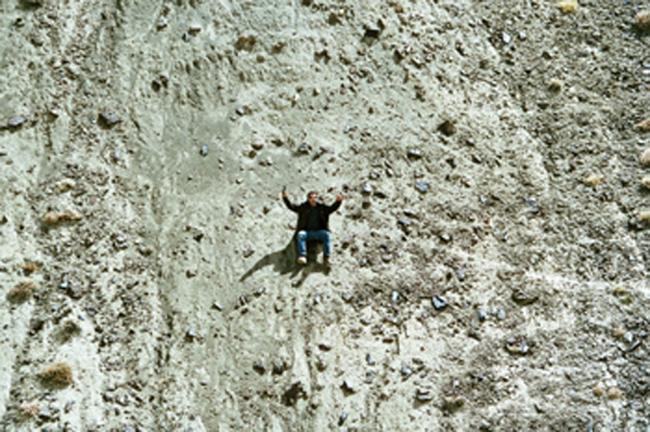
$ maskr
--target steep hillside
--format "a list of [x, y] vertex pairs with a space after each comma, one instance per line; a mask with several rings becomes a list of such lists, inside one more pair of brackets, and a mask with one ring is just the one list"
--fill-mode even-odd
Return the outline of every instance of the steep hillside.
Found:
[[[650, 6], [640, 1], [563, 1], [399, 1], [351, 2], [342, 0], [190, 1], [9, 0], [0, 4], [0, 166], [0, 429], [8, 431], [526, 431], [646, 431], [650, 426], [650, 200], [650, 126], [640, 123], [650, 118], [650, 37], [639, 11]], [[343, 192], [343, 207], [330, 218], [335, 251], [331, 270], [315, 261], [299, 268], [291, 241], [296, 219], [278, 197], [285, 185], [293, 202], [302, 202], [308, 190], [318, 190], [327, 204]]]

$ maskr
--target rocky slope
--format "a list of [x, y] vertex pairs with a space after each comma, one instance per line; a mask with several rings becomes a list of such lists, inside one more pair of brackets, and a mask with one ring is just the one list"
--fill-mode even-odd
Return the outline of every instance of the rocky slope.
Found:
[[[650, 36], [634, 21], [645, 2], [580, 1], [578, 5], [537, 0], [348, 2], [331, 0], [213, 1], [7, 1], [1, 4], [0, 153], [0, 429], [10, 431], [190, 431], [453, 430], [646, 431], [650, 426], [650, 365], [648, 361], [650, 238], [648, 188], [650, 135], [638, 124], [650, 116]], [[296, 202], [313, 188], [329, 203], [342, 191], [347, 200], [331, 221], [336, 263], [330, 271], [317, 263], [297, 268], [291, 239], [295, 218], [277, 198], [284, 185]]]

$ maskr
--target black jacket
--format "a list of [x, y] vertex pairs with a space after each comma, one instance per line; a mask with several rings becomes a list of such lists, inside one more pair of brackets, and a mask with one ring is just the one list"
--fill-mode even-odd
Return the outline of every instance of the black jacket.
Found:
[[[295, 205], [290, 202], [288, 198], [283, 197], [283, 201], [288, 208], [298, 214], [298, 220], [295, 232], [307, 229], [308, 219], [308, 213], [311, 208], [308, 202], [306, 201], [299, 205]], [[324, 229], [329, 231], [329, 215], [334, 212], [340, 207], [341, 201], [337, 201], [330, 206], [319, 203], [316, 204], [316, 208], [319, 213], [319, 229]]]

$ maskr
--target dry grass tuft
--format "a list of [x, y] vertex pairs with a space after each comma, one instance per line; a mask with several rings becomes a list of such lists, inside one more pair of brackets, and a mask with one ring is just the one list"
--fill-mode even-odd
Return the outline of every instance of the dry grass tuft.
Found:
[[650, 210], [643, 210], [638, 213], [638, 218], [640, 222], [650, 224]]
[[51, 226], [56, 225], [60, 223], [67, 222], [73, 222], [78, 221], [82, 219], [82, 215], [73, 211], [67, 210], [62, 212], [50, 211], [45, 214], [42, 219], [43, 224]]
[[558, 7], [562, 13], [567, 14], [572, 13], [576, 11], [578, 7], [578, 4], [577, 0], [562, 0], [557, 3]]
[[649, 118], [641, 122], [635, 125], [636, 129], [642, 132], [650, 132], [650, 118]]
[[50, 365], [41, 371], [38, 376], [44, 385], [55, 388], [62, 388], [67, 387], [73, 384], [72, 368], [66, 363], [62, 362], [58, 362]]
[[641, 185], [647, 189], [649, 189], [650, 191], [650, 176], [644, 176], [641, 180]]
[[594, 187], [599, 185], [605, 182], [605, 178], [603, 175], [595, 174], [591, 174], [589, 175], [583, 179], [584, 184]]
[[35, 402], [31, 402], [29, 403], [24, 403], [19, 406], [19, 411], [22, 417], [27, 418], [36, 418], [38, 415], [40, 411], [38, 404]]
[[40, 264], [34, 261], [27, 261], [20, 265], [21, 270], [23, 271], [25, 275], [29, 275], [39, 270], [40, 268]]
[[33, 294], [36, 288], [36, 284], [30, 280], [20, 282], [10, 290], [7, 294], [7, 298], [10, 302], [15, 303], [22, 303], [28, 300]]

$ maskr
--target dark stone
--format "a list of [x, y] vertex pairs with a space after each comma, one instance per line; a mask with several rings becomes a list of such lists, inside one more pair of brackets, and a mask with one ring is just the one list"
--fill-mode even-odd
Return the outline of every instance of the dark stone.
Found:
[[303, 399], [307, 397], [306, 393], [301, 382], [295, 382], [284, 392], [282, 396], [282, 403], [288, 406], [294, 406], [298, 399], [302, 398]]
[[200, 149], [200, 155], [204, 157], [208, 155], [208, 146], [207, 144], [203, 144]]
[[338, 422], [338, 426], [342, 426], [345, 422], [348, 417], [348, 413], [346, 412], [342, 412], [339, 417]]
[[432, 304], [435, 310], [441, 311], [441, 310], [445, 309], [448, 305], [447, 301], [442, 297], [437, 295], [436, 295], [432, 297]]
[[438, 126], [438, 131], [446, 136], [450, 136], [456, 133], [457, 130], [454, 122], [450, 120], [446, 120]]
[[105, 128], [110, 128], [114, 126], [121, 121], [120, 117], [114, 112], [101, 112], [98, 117], [98, 121], [101, 126]]
[[264, 362], [258, 361], [256, 361], [253, 365], [253, 370], [257, 372], [257, 373], [261, 375], [265, 373], [266, 372], [266, 368], [263, 363]]

